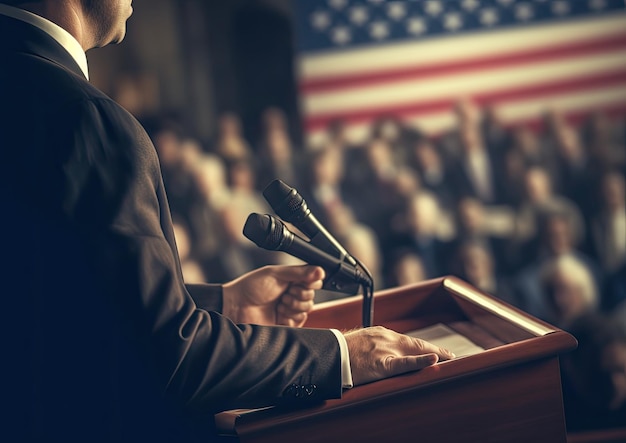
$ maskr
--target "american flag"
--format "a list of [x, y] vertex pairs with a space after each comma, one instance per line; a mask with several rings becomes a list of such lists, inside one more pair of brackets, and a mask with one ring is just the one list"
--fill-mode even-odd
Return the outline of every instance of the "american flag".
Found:
[[397, 1], [371, 0], [294, 0], [297, 42], [299, 90], [305, 133], [312, 138], [324, 133], [329, 122], [338, 119], [345, 122], [351, 135], [361, 137], [366, 135], [370, 123], [379, 116], [394, 115], [428, 133], [439, 133], [454, 124], [453, 105], [460, 97], [468, 97], [479, 103], [493, 105], [506, 123], [537, 120], [547, 108], [558, 108], [570, 116], [583, 115], [592, 110], [602, 110], [612, 113], [626, 113], [626, 0], [419, 0]]

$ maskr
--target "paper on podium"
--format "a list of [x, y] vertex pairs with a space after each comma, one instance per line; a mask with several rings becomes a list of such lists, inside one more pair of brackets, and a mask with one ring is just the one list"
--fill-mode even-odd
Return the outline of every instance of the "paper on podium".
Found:
[[407, 332], [406, 335], [419, 338], [446, 349], [452, 351], [458, 358], [476, 354], [486, 350], [479, 346], [463, 335], [442, 323], [438, 323], [431, 326], [421, 329]]

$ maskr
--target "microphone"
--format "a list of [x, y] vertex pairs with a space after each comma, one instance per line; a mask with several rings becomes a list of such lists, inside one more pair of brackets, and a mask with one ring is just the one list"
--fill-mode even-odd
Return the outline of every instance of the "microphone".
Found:
[[317, 248], [289, 230], [282, 221], [268, 214], [264, 215], [253, 213], [248, 216], [243, 231], [244, 235], [258, 246], [265, 249], [285, 252], [310, 264], [322, 267], [326, 273], [326, 277], [324, 281], [324, 289], [351, 294], [356, 294], [361, 284], [371, 286], [371, 279], [357, 267], [347, 263]]
[[292, 224], [308, 237], [311, 243], [323, 251], [344, 261], [353, 266], [357, 266], [357, 262], [323, 226], [311, 212], [304, 198], [293, 188], [285, 184], [282, 180], [276, 179], [269, 184], [263, 191], [264, 196], [275, 212], [280, 218]]

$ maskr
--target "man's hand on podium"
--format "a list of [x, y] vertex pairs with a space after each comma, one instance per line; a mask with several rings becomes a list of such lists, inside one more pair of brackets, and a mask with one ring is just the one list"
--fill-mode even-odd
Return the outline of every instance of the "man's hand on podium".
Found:
[[420, 339], [397, 333], [383, 327], [377, 326], [368, 328], [359, 329], [344, 333], [348, 345], [353, 382], [355, 386], [409, 372], [416, 371], [435, 364], [440, 360], [448, 360], [454, 358], [454, 354], [447, 350]]

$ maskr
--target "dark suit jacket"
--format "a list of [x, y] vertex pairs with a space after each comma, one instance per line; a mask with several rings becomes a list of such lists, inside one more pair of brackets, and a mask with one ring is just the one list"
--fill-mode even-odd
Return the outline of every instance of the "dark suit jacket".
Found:
[[297, 386], [309, 386], [310, 398], [322, 399], [341, 396], [339, 345], [331, 331], [237, 325], [215, 312], [221, 308], [221, 289], [217, 286], [185, 286], [181, 274], [167, 201], [154, 147], [140, 124], [121, 107], [88, 83], [70, 55], [45, 33], [25, 23], [0, 15], [0, 182], [4, 264], [2, 268], [1, 370], [3, 411], [0, 441], [185, 441], [195, 429], [185, 423], [210, 427], [213, 412], [228, 408], [273, 404], [306, 391]]

